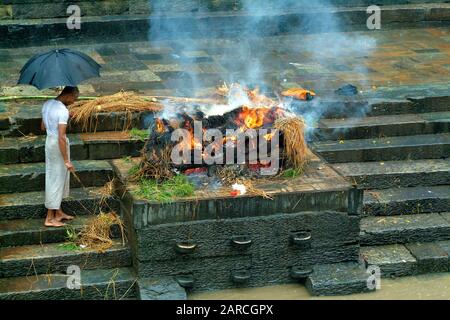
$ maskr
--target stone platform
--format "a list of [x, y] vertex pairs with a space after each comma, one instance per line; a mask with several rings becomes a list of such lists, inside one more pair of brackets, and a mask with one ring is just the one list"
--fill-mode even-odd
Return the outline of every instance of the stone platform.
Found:
[[[223, 187], [216, 190], [207, 187], [196, 192], [193, 197], [180, 199], [164, 204], [139, 198], [133, 195], [134, 187], [132, 183], [127, 184], [128, 171], [133, 164], [124, 160], [113, 160], [113, 165], [121, 181], [125, 181], [122, 200], [122, 213], [130, 227], [130, 242], [134, 256], [134, 261], [139, 277], [156, 279], [169, 277], [175, 280], [183, 287], [192, 291], [201, 291], [240, 287], [253, 287], [281, 283], [298, 282], [313, 274], [313, 266], [343, 262], [351, 262], [351, 269], [356, 267], [359, 257], [359, 225], [362, 201], [362, 193], [315, 156], [311, 155], [312, 159], [302, 177], [261, 179], [255, 186], [267, 192], [274, 200], [248, 195], [234, 197], [229, 194], [231, 189]], [[353, 280], [364, 284], [361, 271]], [[330, 286], [329, 295], [334, 290]], [[321, 294], [326, 294], [322, 287]]]

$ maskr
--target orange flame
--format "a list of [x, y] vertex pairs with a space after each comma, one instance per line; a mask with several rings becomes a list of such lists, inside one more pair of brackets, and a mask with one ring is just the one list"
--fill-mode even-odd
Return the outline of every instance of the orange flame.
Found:
[[269, 111], [270, 109], [263, 107], [254, 108], [250, 108], [247, 106], [243, 106], [241, 112], [238, 116], [237, 122], [241, 125], [245, 125], [246, 127], [251, 129], [258, 128], [264, 125], [264, 122], [265, 116]]
[[243, 106], [241, 111], [236, 119], [236, 123], [241, 126], [241, 130], [249, 129], [253, 129], [262, 127], [263, 125], [273, 123], [278, 117], [282, 116], [283, 112], [281, 108], [275, 108], [261, 107], [251, 108], [247, 106]]
[[157, 118], [155, 121], [156, 125], [156, 127], [155, 128], [158, 133], [162, 133], [165, 132], [165, 127], [162, 120]]

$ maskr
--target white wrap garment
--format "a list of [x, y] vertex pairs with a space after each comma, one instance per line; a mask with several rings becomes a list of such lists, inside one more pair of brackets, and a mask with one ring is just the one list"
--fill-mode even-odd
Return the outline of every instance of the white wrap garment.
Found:
[[[67, 124], [69, 113], [64, 104], [56, 100], [49, 100], [43, 105], [42, 116], [46, 129], [47, 135], [45, 147], [45, 163], [46, 167], [45, 186], [45, 205], [47, 209], [60, 209], [61, 203], [63, 198], [68, 197], [69, 193], [70, 177], [70, 173], [65, 165], [58, 143], [58, 124]], [[67, 150], [69, 159], [70, 159], [70, 144], [68, 139], [66, 139]]]

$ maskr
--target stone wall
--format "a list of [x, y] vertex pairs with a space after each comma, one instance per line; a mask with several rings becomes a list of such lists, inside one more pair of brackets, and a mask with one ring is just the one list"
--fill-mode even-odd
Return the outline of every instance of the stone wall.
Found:
[[52, 18], [68, 17], [67, 10], [68, 6], [75, 4], [80, 7], [82, 16], [124, 15], [135, 14], [148, 14], [150, 11], [150, 5], [148, 0], [97, 0], [95, 1], [81, 0], [4, 0], [0, 6], [0, 19], [29, 19]]
[[[304, 1], [294, 0], [183, 0], [96, 0], [92, 1], [86, 0], [3, 0], [0, 6], [0, 19], [29, 19], [52, 18], [59, 18], [69, 16], [66, 12], [68, 6], [74, 4], [78, 5], [81, 9], [82, 16], [127, 15], [149, 14], [152, 12], [159, 14], [178, 13], [189, 13], [213, 11], [239, 11], [249, 7], [243, 4], [245, 3], [251, 7], [253, 2], [266, 11], [281, 10], [304, 10], [305, 6]], [[379, 5], [426, 3], [439, 2], [435, 0], [379, 0], [375, 1], [369, 0], [324, 0], [319, 3], [326, 3], [327, 5], [344, 6], [368, 6], [375, 2]], [[305, 4], [309, 6], [317, 6], [318, 2], [313, 1]]]

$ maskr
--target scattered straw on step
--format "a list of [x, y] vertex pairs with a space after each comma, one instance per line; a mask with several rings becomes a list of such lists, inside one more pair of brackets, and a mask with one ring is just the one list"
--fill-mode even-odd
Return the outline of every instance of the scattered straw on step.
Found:
[[37, 139], [38, 137], [38, 136], [31, 133], [32, 134], [26, 135], [24, 135], [18, 138], [17, 140], [20, 142], [27, 143], [27, 142], [31, 142]]
[[122, 240], [122, 243], [125, 244], [124, 224], [119, 216], [114, 212], [109, 213], [101, 213], [86, 225], [80, 233], [78, 244], [100, 252], [103, 252], [110, 248], [113, 244], [113, 240], [111, 238], [111, 227], [116, 225], [120, 228]]
[[303, 169], [307, 162], [308, 149], [306, 141], [304, 135], [305, 129], [305, 125], [304, 121], [300, 118], [296, 117], [286, 118], [277, 119], [274, 124], [274, 127], [282, 132], [284, 137], [284, 151], [288, 161], [295, 169]]
[[114, 178], [108, 182], [102, 187], [98, 190], [97, 194], [100, 195], [100, 199], [98, 203], [99, 208], [105, 207], [109, 207], [108, 203], [108, 199], [112, 196], [114, 195], [115, 187], [115, 178]]
[[100, 97], [96, 99], [87, 101], [79, 101], [73, 104], [69, 107], [73, 122], [81, 125], [83, 131], [95, 131], [98, 123], [98, 113], [126, 112], [126, 119], [121, 129], [125, 131], [131, 127], [132, 121], [132, 112], [151, 111], [159, 112], [162, 108], [162, 104], [155, 99], [146, 99], [137, 95], [132, 92], [125, 92], [123, 91], [112, 95]]

